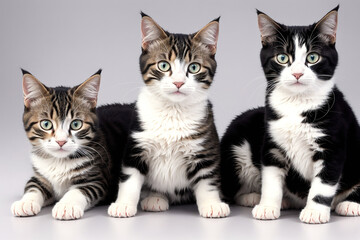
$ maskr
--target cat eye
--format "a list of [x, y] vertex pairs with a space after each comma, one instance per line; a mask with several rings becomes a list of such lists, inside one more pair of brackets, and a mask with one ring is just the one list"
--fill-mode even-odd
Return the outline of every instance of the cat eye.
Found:
[[42, 129], [48, 131], [46, 130], [51, 130], [53, 126], [52, 122], [49, 120], [42, 120], [40, 123], [40, 125]]
[[315, 53], [310, 53], [308, 54], [306, 59], [308, 63], [314, 64], [318, 62], [320, 58], [319, 54]]
[[201, 68], [201, 65], [198, 63], [191, 63], [188, 68], [188, 71], [193, 74], [195, 74], [199, 72]]
[[289, 62], [289, 56], [286, 54], [278, 54], [276, 57], [277, 62], [281, 64], [285, 64]]
[[73, 120], [70, 125], [71, 129], [74, 130], [78, 130], [82, 127], [83, 123], [81, 120]]
[[170, 70], [170, 64], [168, 62], [164, 61], [160, 61], [158, 64], [158, 67], [161, 71], [166, 72]]

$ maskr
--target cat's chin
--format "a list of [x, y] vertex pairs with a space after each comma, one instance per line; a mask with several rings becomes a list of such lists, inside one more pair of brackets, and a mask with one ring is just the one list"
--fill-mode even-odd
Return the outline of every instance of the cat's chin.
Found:
[[71, 151], [62, 149], [57, 149], [59, 150], [48, 150], [47, 152], [55, 158], [66, 158], [73, 154], [75, 152]]

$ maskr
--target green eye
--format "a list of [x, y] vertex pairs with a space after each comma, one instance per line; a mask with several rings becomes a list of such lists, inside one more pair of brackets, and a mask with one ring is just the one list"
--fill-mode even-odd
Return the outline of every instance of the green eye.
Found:
[[168, 62], [164, 61], [160, 61], [158, 64], [158, 67], [161, 71], [166, 72], [170, 70], [170, 64]]
[[198, 63], [191, 63], [188, 68], [188, 71], [193, 74], [198, 73], [200, 71], [201, 67], [202, 66]]
[[49, 120], [42, 120], [40, 123], [41, 128], [44, 130], [51, 130], [53, 126], [52, 122]]
[[81, 120], [73, 120], [70, 125], [71, 129], [74, 130], [78, 130], [82, 127], [83, 123]]
[[320, 57], [319, 54], [315, 53], [309, 53], [307, 56], [307, 62], [313, 64], [314, 64], [319, 61]]
[[287, 54], [278, 54], [276, 57], [276, 58], [278, 62], [278, 63], [283, 64], [285, 64], [289, 62], [289, 58]]

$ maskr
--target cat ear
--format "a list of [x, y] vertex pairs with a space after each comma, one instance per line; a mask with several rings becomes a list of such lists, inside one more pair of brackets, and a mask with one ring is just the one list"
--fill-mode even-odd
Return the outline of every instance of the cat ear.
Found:
[[152, 42], [158, 40], [163, 39], [168, 37], [165, 31], [150, 17], [142, 12], [141, 13], [142, 18], [141, 23], [142, 43], [142, 47], [145, 51], [151, 43]]
[[75, 87], [74, 96], [83, 98], [87, 100], [91, 105], [92, 108], [95, 108], [97, 103], [97, 98], [100, 85], [101, 71], [103, 70], [99, 69], [95, 74], [90, 77], [84, 82], [77, 87]]
[[32, 102], [36, 100], [49, 94], [49, 93], [45, 85], [44, 85], [30, 73], [27, 71], [23, 69], [21, 69], [23, 74], [23, 85], [24, 103], [25, 107], [29, 108]]
[[215, 19], [209, 23], [199, 31], [197, 32], [193, 38], [194, 39], [199, 41], [207, 45], [211, 52], [211, 54], [215, 54], [217, 49], [217, 44], [219, 32], [219, 23], [220, 17], [216, 19]]
[[317, 22], [314, 29], [318, 29], [320, 32], [322, 38], [326, 41], [332, 44], [335, 44], [336, 40], [336, 35], [338, 19], [338, 13], [339, 5], [336, 7], [324, 16], [321, 20]]
[[261, 40], [263, 44], [263, 45], [270, 42], [274, 41], [275, 38], [274, 38], [277, 33], [281, 27], [279, 24], [267, 15], [264, 13], [258, 10], [257, 9], [258, 20], [258, 24], [261, 35]]

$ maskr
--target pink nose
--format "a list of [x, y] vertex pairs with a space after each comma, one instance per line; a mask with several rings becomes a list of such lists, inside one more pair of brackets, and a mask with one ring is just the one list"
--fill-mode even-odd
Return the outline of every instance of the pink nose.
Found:
[[60, 147], [61, 147], [66, 144], [67, 141], [56, 141]]
[[303, 73], [294, 73], [292, 74], [298, 81], [300, 77], [303, 76]]
[[175, 85], [179, 90], [183, 84], [184, 86], [184, 82], [173, 82], [174, 86]]

